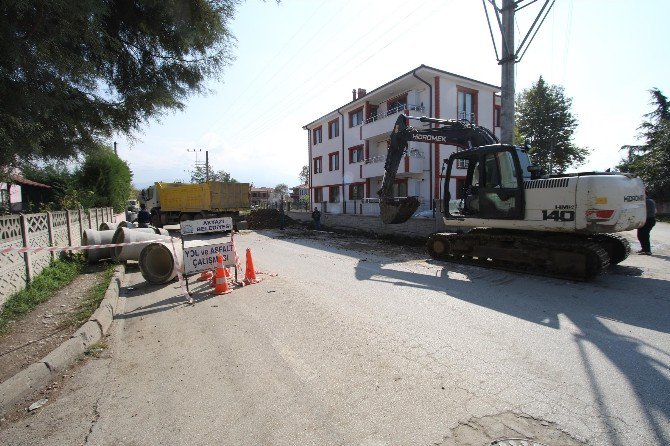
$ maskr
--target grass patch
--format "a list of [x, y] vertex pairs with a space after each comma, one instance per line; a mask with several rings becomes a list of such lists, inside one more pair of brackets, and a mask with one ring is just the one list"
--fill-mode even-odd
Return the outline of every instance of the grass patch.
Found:
[[32, 280], [30, 284], [24, 289], [10, 296], [0, 313], [0, 334], [5, 333], [9, 322], [15, 320], [28, 313], [39, 304], [48, 300], [59, 290], [71, 282], [82, 271], [84, 264], [82, 255], [74, 255], [61, 260], [54, 261]]
[[92, 345], [86, 350], [84, 354], [87, 356], [96, 358], [100, 358], [101, 357], [103, 352], [108, 346], [104, 339]]
[[60, 326], [62, 328], [68, 326], [74, 326], [78, 327], [82, 325], [86, 322], [99, 306], [104, 297], [105, 294], [108, 287], [116, 265], [110, 263], [99, 277], [94, 287], [90, 290], [77, 308]]

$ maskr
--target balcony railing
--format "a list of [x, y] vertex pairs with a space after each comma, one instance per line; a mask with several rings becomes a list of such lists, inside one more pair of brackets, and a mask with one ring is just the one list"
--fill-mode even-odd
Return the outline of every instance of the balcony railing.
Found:
[[[379, 156], [372, 157], [364, 160], [364, 164], [368, 164], [379, 163], [385, 162], [387, 157], [386, 155], [377, 155]], [[412, 149], [405, 155], [411, 158], [417, 158], [422, 159], [426, 156], [420, 151], [416, 149]]]
[[363, 124], [368, 124], [384, 118], [407, 110], [423, 112], [425, 111], [425, 107], [421, 105], [403, 104], [383, 112], [378, 113], [364, 121]]

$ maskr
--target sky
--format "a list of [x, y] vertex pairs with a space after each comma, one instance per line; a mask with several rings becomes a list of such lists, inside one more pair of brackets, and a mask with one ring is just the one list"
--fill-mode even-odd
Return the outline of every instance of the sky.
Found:
[[[208, 94], [189, 97], [184, 111], [170, 112], [148, 123], [131, 139], [118, 135], [118, 155], [129, 163], [134, 175], [133, 184], [141, 189], [157, 181], [189, 181], [196, 159], [202, 163], [208, 150], [211, 169], [228, 171], [234, 179], [261, 187], [273, 187], [283, 182], [290, 187], [299, 184], [298, 174], [308, 162], [308, 136], [302, 126], [351, 101], [352, 88], [372, 90], [422, 64], [499, 86], [501, 71], [497, 63], [482, 3], [476, 0], [283, 0], [278, 4], [274, 1], [248, 0], [239, 7], [229, 27], [236, 38], [235, 60], [221, 71], [219, 79], [207, 81]], [[566, 96], [572, 98], [572, 111], [579, 123], [573, 142], [592, 151], [585, 165], [570, 170], [603, 170], [615, 166], [622, 157], [621, 146], [638, 142], [638, 127], [651, 109], [649, 89], [657, 88], [670, 97], [670, 32], [667, 23], [670, 11], [669, 0], [558, 0], [516, 68], [516, 92], [530, 87], [541, 75], [549, 83], [562, 86]], [[516, 13], [516, 40], [518, 45], [545, 0], [540, 0]]]

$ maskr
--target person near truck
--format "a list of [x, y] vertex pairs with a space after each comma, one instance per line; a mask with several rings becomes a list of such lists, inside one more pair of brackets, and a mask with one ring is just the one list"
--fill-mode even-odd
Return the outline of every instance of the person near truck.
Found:
[[315, 229], [315, 230], [319, 231], [320, 229], [320, 224], [321, 212], [317, 209], [319, 208], [315, 207], [313, 212], [312, 213], [312, 217], [314, 221]]
[[641, 249], [637, 254], [646, 255], [651, 255], [650, 238], [650, 231], [655, 226], [656, 206], [654, 200], [647, 196], [645, 201], [646, 207], [646, 221], [644, 225], [637, 229], [637, 237], [641, 245]]
[[146, 210], [146, 205], [145, 203], [141, 203], [140, 208], [141, 208], [138, 214], [137, 219], [138, 224], [139, 228], [148, 228], [151, 222], [151, 216], [150, 212]]

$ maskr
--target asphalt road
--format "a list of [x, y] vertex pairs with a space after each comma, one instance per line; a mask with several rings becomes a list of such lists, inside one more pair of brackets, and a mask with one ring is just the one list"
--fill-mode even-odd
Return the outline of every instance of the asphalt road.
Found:
[[201, 284], [193, 306], [184, 305], [178, 285], [147, 286], [138, 271], [128, 273], [124, 313], [115, 321], [104, 357], [86, 362], [55, 400], [19, 422], [0, 425], [1, 445], [79, 444], [100, 445], [443, 445], [486, 444], [498, 438], [531, 437], [547, 445], [591, 444], [595, 445], [670, 444], [670, 226], [659, 224], [652, 233], [654, 257], [634, 255], [593, 283], [578, 283], [429, 261], [421, 248], [404, 248], [390, 243], [325, 233], [249, 232], [237, 237], [238, 250], [252, 248], [256, 269], [278, 275], [261, 275], [262, 283], [237, 289], [227, 296], [212, 296]]

